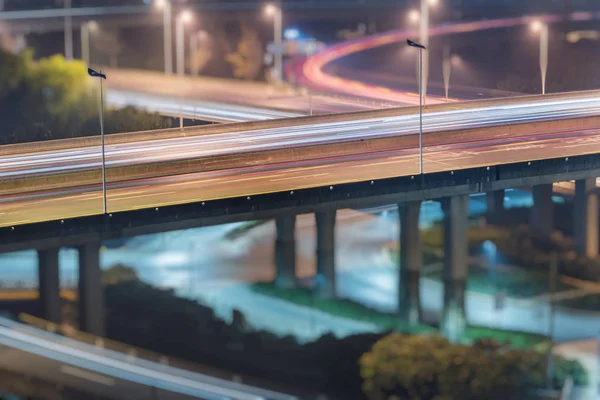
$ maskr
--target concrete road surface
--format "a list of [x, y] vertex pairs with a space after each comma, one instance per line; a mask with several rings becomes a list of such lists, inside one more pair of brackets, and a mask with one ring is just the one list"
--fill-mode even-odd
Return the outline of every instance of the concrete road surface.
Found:
[[155, 111], [174, 111], [178, 116], [180, 103], [189, 109], [195, 109], [198, 115], [207, 120], [225, 122], [247, 121], [297, 115], [309, 115], [311, 111], [315, 114], [326, 114], [380, 108], [380, 103], [362, 104], [349, 98], [341, 98], [324, 95], [307, 96], [286, 86], [279, 89], [270, 84], [239, 80], [187, 76], [182, 78], [175, 76], [167, 76], [163, 73], [138, 70], [108, 69], [102, 72], [107, 74], [108, 100], [116, 106], [128, 105], [137, 106]]
[[[269, 129], [249, 129], [235, 132], [203, 135], [203, 128], [188, 129], [182, 137], [111, 145], [106, 146], [107, 166], [112, 167], [229, 154], [237, 154], [259, 150], [269, 150], [389, 136], [402, 136], [413, 135], [415, 147], [418, 147], [419, 113], [386, 116], [348, 121], [341, 117], [333, 122], [297, 125], [289, 121]], [[546, 121], [597, 115], [600, 110], [600, 100], [594, 92], [548, 101], [543, 98], [532, 102], [491, 106], [480, 106], [464, 108], [457, 106], [450, 110], [425, 112], [423, 120], [424, 133], [508, 125], [518, 123]], [[0, 179], [14, 179], [27, 176], [101, 168], [101, 147], [96, 146], [21, 154], [6, 154], [0, 164]], [[504, 144], [516, 139], [499, 130], [494, 136], [468, 138], [469, 142], [479, 140], [483, 144]], [[563, 132], [567, 138], [586, 137], [586, 132]], [[535, 141], [540, 135], [518, 137], [519, 142]], [[425, 146], [436, 145], [426, 140]], [[490, 143], [493, 138], [497, 142]], [[537, 156], [542, 158], [544, 153]]]
[[[113, 212], [163, 206], [171, 204], [197, 202], [230, 197], [247, 196], [278, 191], [295, 191], [306, 188], [402, 176], [417, 175], [419, 170], [419, 155], [417, 150], [409, 149], [361, 156], [341, 157], [335, 160], [318, 160], [313, 162], [297, 163], [198, 173], [112, 184], [108, 188], [108, 211]], [[600, 132], [592, 130], [576, 133], [568, 132], [539, 136], [534, 139], [520, 139], [506, 140], [501, 138], [442, 146], [433, 146], [426, 149], [423, 158], [425, 172], [438, 172], [549, 158], [567, 157], [600, 152]], [[0, 197], [0, 226], [11, 226], [28, 223], [102, 213], [102, 199], [101, 186], [97, 186]]]

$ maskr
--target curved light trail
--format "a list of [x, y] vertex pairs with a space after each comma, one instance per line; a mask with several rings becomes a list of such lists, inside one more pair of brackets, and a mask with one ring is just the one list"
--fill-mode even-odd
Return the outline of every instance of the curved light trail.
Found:
[[[341, 58], [363, 51], [395, 43], [403, 42], [407, 39], [415, 36], [415, 30], [396, 30], [337, 44], [307, 59], [301, 67], [304, 81], [312, 86], [320, 89], [396, 102], [411, 104], [415, 105], [419, 103], [419, 94], [406, 91], [396, 91], [384, 87], [366, 84], [357, 80], [348, 79], [329, 74], [324, 70], [327, 65]], [[552, 15], [538, 18], [530, 16], [441, 25], [429, 29], [430, 36], [439, 36], [453, 34], [474, 32], [484, 30], [513, 27], [530, 23], [534, 18], [549, 23], [557, 22], [563, 20], [564, 16]], [[571, 13], [567, 18], [572, 21], [588, 21], [600, 18], [600, 13], [585, 12]], [[445, 102], [442, 97], [434, 96], [427, 96], [427, 104], [435, 104]]]

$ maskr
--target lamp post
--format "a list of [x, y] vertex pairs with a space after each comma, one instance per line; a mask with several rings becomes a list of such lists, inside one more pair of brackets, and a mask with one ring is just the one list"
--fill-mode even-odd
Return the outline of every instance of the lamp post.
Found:
[[549, 30], [548, 25], [539, 20], [536, 20], [531, 23], [531, 29], [535, 32], [539, 32], [540, 42], [540, 48], [539, 57], [542, 91], [543, 96], [546, 92], [546, 78], [548, 65], [549, 39]]
[[[430, 7], [436, 7], [440, 1], [437, 0], [420, 0], [420, 11], [414, 10], [409, 12], [409, 18], [411, 22], [419, 22], [419, 43], [426, 48], [429, 46], [429, 15]], [[429, 56], [427, 52], [425, 52], [418, 68], [421, 82], [423, 97], [426, 97], [429, 71]]]
[[[72, 21], [72, 17], [70, 14], [65, 16], [64, 21], [64, 35], [65, 57], [66, 60], [73, 60], [73, 42]], [[61, 0], [62, 4], [65, 9], [71, 9], [72, 4], [72, 0]]]
[[444, 49], [443, 68], [443, 73], [445, 92], [445, 99], [447, 103], [449, 96], [449, 87], [451, 72], [451, 60], [450, 49], [447, 45]]
[[81, 24], [81, 48], [82, 60], [87, 64], [85, 65], [90, 65], [90, 34], [93, 34], [98, 28], [97, 22], [93, 21], [89, 21]]
[[555, 298], [558, 274], [558, 256], [555, 250], [550, 255], [549, 294], [550, 294], [549, 301], [548, 335], [550, 342], [547, 355], [547, 382], [548, 388], [552, 388], [552, 378], [554, 375], [554, 366], [552, 354], [553, 354], [554, 340], [554, 330], [555, 308]]
[[[192, 15], [190, 11], [184, 10], [177, 15], [176, 22], [176, 45], [177, 67], [177, 74], [180, 79], [184, 77], [185, 67], [185, 60], [184, 37], [184, 27], [187, 22], [191, 21]], [[180, 128], [183, 128], [183, 105], [180, 101]]]
[[407, 43], [410, 47], [414, 47], [419, 49], [419, 100], [420, 98], [419, 107], [419, 151], [420, 159], [419, 163], [420, 169], [420, 174], [423, 175], [423, 78], [423, 50], [426, 50], [426, 47], [407, 38]]
[[282, 9], [279, 4], [270, 3], [265, 6], [265, 13], [268, 15], [273, 17], [274, 33], [274, 43], [275, 47], [274, 62], [274, 68], [276, 76], [276, 85], [281, 85], [283, 77], [283, 32]]
[[199, 67], [196, 60], [198, 56], [198, 49], [199, 43], [203, 42], [203, 41], [207, 40], [208, 36], [207, 31], [201, 30], [191, 35], [190, 40], [190, 71], [192, 75], [198, 75], [199, 71]]
[[103, 80], [106, 80], [106, 75], [105, 75], [90, 68], [88, 68], [88, 72], [89, 76], [99, 78], [100, 88], [100, 103], [99, 114], [101, 133], [101, 141], [102, 163], [102, 180], [103, 202], [103, 213], [106, 214], [107, 212], [107, 200], [106, 177], [106, 168], [105, 149], [104, 126], [104, 112], [103, 89]]
[[163, 12], [163, 35], [164, 59], [165, 73], [169, 75], [173, 73], [173, 66], [172, 43], [172, 5], [170, 0], [156, 0], [155, 4], [157, 8], [161, 9]]
[[198, 40], [201, 32], [195, 32], [197, 33], [191, 35], [190, 38], [190, 61], [189, 66], [191, 75], [196, 75], [195, 61], [197, 57], [198, 49]]

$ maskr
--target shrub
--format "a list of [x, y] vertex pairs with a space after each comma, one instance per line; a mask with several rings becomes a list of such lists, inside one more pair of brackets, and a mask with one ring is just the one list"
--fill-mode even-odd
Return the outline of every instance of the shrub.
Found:
[[[391, 334], [377, 342], [360, 360], [360, 370], [363, 381], [363, 391], [371, 400], [383, 400], [395, 395], [402, 398], [427, 400], [451, 399], [472, 400], [483, 399], [498, 400], [521, 398], [528, 390], [543, 387], [545, 380], [545, 355], [534, 351], [506, 349], [492, 341], [478, 342], [471, 346], [452, 344], [442, 337], [436, 336], [412, 336], [397, 334]], [[557, 387], [561, 385], [568, 374], [572, 375], [578, 384], [586, 383], [585, 372], [579, 363], [556, 357], [556, 373], [554, 382]]]
[[[468, 231], [468, 238], [469, 248], [474, 249], [480, 247], [483, 242], [487, 240], [500, 241], [509, 236], [509, 232], [505, 229], [489, 226], [485, 227], [471, 227]], [[421, 239], [423, 247], [433, 249], [443, 249], [444, 241], [444, 230], [442, 225], [436, 225], [431, 228], [426, 230], [421, 233]]]
[[[17, 55], [0, 50], [0, 109], [3, 117], [0, 135], [0, 145], [18, 143], [96, 135], [100, 133], [98, 114], [97, 82], [88, 76], [85, 64], [78, 60], [66, 61], [61, 55], [56, 55], [36, 61], [29, 50]], [[171, 126], [172, 120], [127, 107], [122, 109], [106, 109], [105, 126], [107, 134], [119, 132], [167, 128]]]
[[[517, 266], [547, 272], [549, 268], [553, 251], [557, 254], [559, 273], [577, 279], [600, 282], [600, 258], [590, 258], [579, 255], [575, 252], [572, 241], [560, 232], [556, 232], [549, 236], [536, 233], [526, 225], [522, 225], [509, 228], [493, 227], [489, 225], [485, 227], [471, 227], [468, 232], [469, 248], [472, 254], [478, 254], [481, 250], [482, 243], [487, 240], [494, 242], [500, 256], [508, 262]], [[443, 227], [435, 226], [422, 233], [422, 244], [432, 252], [440, 252], [443, 259]]]

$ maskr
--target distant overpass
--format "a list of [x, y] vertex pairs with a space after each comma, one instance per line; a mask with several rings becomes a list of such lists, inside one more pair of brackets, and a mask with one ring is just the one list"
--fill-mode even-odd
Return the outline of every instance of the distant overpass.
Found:
[[315, 114], [337, 113], [373, 109], [387, 106], [381, 101], [361, 101], [358, 97], [299, 93], [288, 87], [277, 89], [268, 83], [206, 77], [188, 77], [166, 76], [164, 73], [130, 69], [120, 69], [102, 68], [107, 75], [107, 101], [114, 106], [124, 106], [128, 105], [167, 115], [178, 116], [182, 105], [185, 118], [219, 122], [242, 122], [310, 115], [311, 110]]

